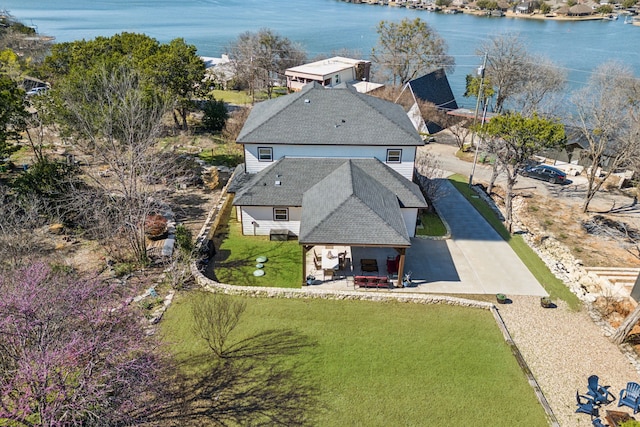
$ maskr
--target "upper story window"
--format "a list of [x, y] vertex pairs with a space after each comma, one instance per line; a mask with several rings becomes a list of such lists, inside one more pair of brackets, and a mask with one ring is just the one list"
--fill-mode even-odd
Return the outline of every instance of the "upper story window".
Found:
[[259, 147], [258, 150], [258, 160], [262, 162], [268, 162], [273, 161], [273, 149], [270, 147]]
[[401, 163], [402, 154], [402, 150], [400, 149], [388, 149], [387, 152], [387, 157], [386, 162], [389, 163]]
[[289, 217], [288, 208], [274, 208], [273, 211], [273, 215], [274, 221], [288, 221]]
[[339, 75], [335, 75], [335, 84], [339, 84], [340, 82], [340, 75], [338, 74]]

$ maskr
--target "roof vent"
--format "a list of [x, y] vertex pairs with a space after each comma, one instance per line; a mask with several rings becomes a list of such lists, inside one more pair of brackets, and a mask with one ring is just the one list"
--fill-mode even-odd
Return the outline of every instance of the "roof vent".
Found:
[[310, 99], [304, 99], [304, 103], [310, 104], [309, 103], [311, 102]]
[[281, 186], [281, 181], [277, 180], [275, 182], [275, 186]]

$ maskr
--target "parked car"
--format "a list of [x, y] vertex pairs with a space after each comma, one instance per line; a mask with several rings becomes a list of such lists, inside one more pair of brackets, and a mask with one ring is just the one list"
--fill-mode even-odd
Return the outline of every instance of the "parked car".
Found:
[[49, 88], [45, 86], [40, 86], [42, 87], [35, 87], [26, 92], [26, 95], [29, 96], [38, 95], [46, 92]]
[[520, 174], [525, 177], [529, 177], [538, 179], [546, 181], [553, 184], [561, 184], [567, 182], [567, 174], [559, 169], [546, 165], [536, 165], [527, 167], [520, 171]]

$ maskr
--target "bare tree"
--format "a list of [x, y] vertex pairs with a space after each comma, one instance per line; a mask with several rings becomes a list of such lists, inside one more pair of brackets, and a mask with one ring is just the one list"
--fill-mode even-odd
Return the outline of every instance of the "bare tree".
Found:
[[447, 54], [447, 44], [433, 28], [419, 18], [412, 20], [405, 18], [400, 23], [381, 21], [376, 30], [379, 36], [378, 45], [372, 49], [372, 61], [380, 65], [394, 85], [398, 84], [403, 85], [419, 75], [441, 67], [449, 71], [453, 69], [455, 62], [453, 58]]
[[87, 168], [86, 173], [92, 187], [97, 192], [80, 194], [85, 198], [78, 198], [76, 208], [81, 217], [96, 219], [95, 224], [103, 228], [103, 236], [120, 236], [126, 239], [131, 254], [139, 261], [147, 261], [145, 225], [147, 216], [162, 209], [162, 196], [156, 183], [166, 176], [171, 165], [156, 153], [156, 139], [160, 131], [162, 117], [167, 110], [167, 102], [161, 97], [146, 90], [137, 72], [125, 66], [113, 70], [103, 67], [84, 76], [71, 75], [69, 79], [60, 84], [59, 95], [64, 104], [63, 116], [67, 125], [77, 137], [75, 146], [91, 157], [95, 167]]
[[549, 98], [551, 94], [560, 92], [564, 87], [566, 78], [564, 73], [549, 60], [539, 56], [531, 55], [518, 35], [512, 34], [494, 36], [481, 46], [477, 53], [487, 55], [487, 63], [486, 76], [496, 93], [495, 112], [502, 112], [507, 104], [516, 111], [528, 116], [536, 112], [541, 113], [543, 104]]
[[519, 93], [514, 94], [512, 102], [509, 103], [515, 111], [521, 111], [524, 115], [529, 116], [536, 112], [541, 114], [550, 115], [557, 113], [561, 104], [559, 98], [563, 96], [567, 80], [566, 72], [555, 64], [549, 59], [545, 57], [536, 55], [531, 55], [528, 59], [529, 63], [523, 72], [524, 80]]
[[[587, 85], [573, 95], [573, 102], [576, 110], [573, 122], [580, 135], [586, 142], [585, 150], [590, 162], [590, 166], [586, 169], [587, 179], [587, 190], [583, 206], [583, 212], [588, 212], [589, 205], [608, 177], [618, 169], [625, 166], [640, 154], [640, 85], [629, 68], [617, 62], [601, 64], [592, 74]], [[607, 168], [602, 172], [602, 167]]]
[[230, 58], [236, 72], [236, 77], [247, 85], [251, 95], [255, 98], [255, 91], [263, 89], [267, 92], [268, 98], [272, 97], [275, 82], [282, 78], [286, 69], [303, 63], [306, 59], [306, 54], [301, 47], [287, 38], [281, 36], [269, 29], [263, 28], [256, 33], [248, 32], [243, 33], [229, 46]]

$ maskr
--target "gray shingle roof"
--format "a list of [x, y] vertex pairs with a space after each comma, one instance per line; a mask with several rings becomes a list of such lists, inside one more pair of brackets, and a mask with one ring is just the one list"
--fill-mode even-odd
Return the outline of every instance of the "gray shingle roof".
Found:
[[304, 195], [299, 240], [301, 244], [314, 244], [329, 243], [349, 245], [373, 245], [410, 246], [410, 241], [399, 206], [398, 199], [395, 194], [351, 161], [347, 161], [307, 191]]
[[[249, 174], [238, 182], [246, 182], [242, 188], [237, 190], [233, 204], [239, 206], [302, 206], [304, 193], [340, 167], [349, 162], [363, 170], [371, 179], [376, 181], [393, 193], [396, 197], [400, 206], [422, 208], [427, 206], [425, 200], [416, 184], [410, 181], [377, 159], [353, 159], [315, 158], [285, 158], [279, 160], [257, 174]], [[276, 185], [276, 181], [280, 181], [280, 185]]]
[[289, 144], [320, 145], [369, 145], [420, 146], [423, 142], [401, 106], [375, 97], [359, 93], [351, 87], [326, 89], [317, 83], [307, 85], [299, 92], [262, 102], [254, 106], [237, 140], [238, 143]]

